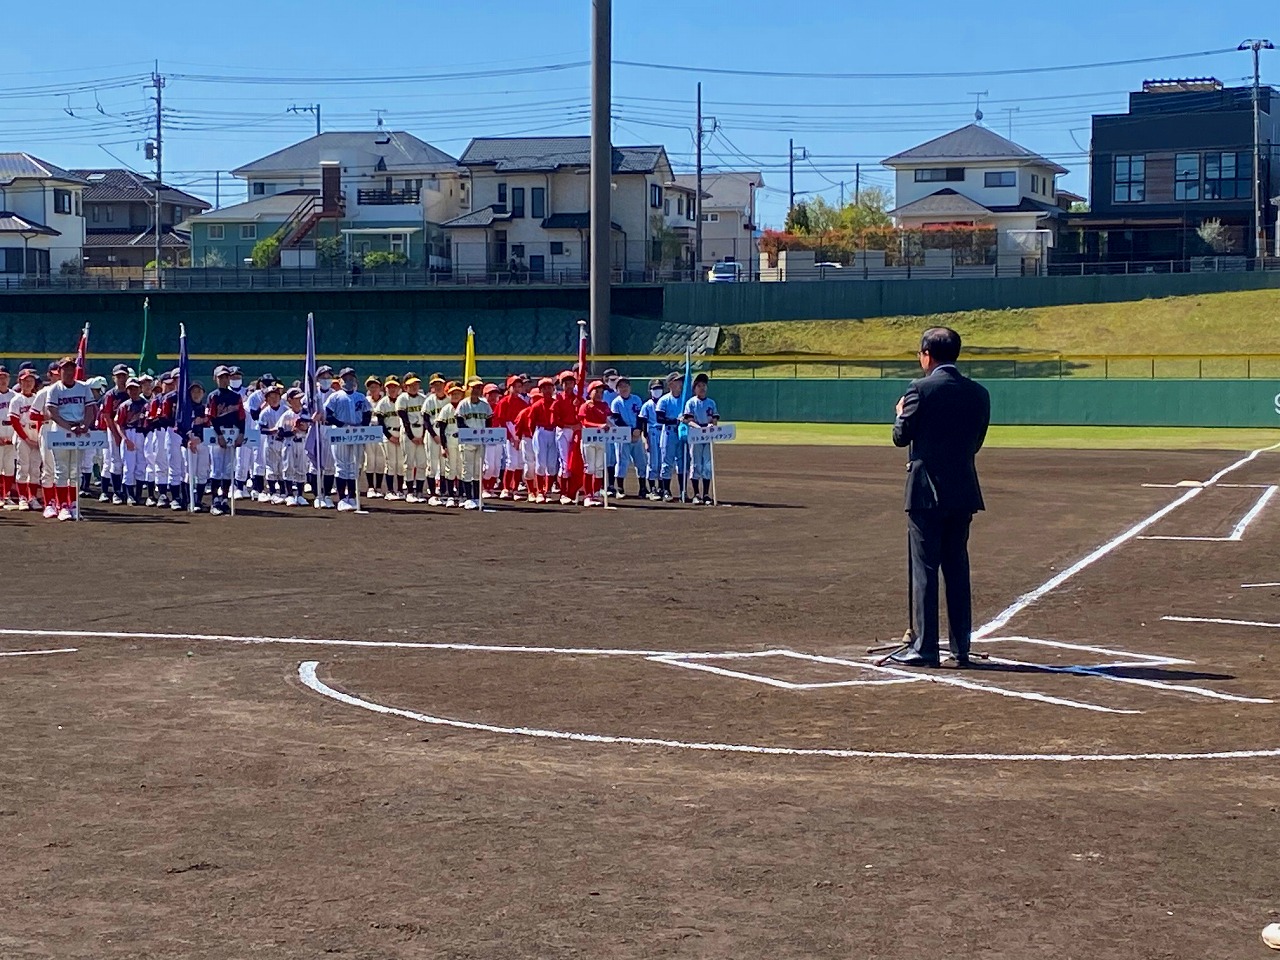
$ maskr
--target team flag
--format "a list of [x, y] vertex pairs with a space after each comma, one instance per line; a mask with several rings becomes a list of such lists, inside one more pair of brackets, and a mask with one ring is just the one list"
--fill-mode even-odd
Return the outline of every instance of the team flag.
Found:
[[78, 344], [76, 358], [76, 370], [75, 375], [77, 380], [82, 381], [86, 379], [87, 373], [87, 366], [86, 357], [90, 326], [87, 322], [84, 327]]
[[475, 347], [475, 338], [474, 329], [468, 326], [464, 359], [463, 384], [478, 376], [477, 369]]
[[184, 324], [180, 324], [176, 424], [177, 431], [184, 436], [190, 431], [195, 416], [195, 412], [190, 395], [190, 379], [188, 347]]
[[157, 357], [150, 346], [149, 329], [149, 298], [145, 298], [143, 308], [143, 320], [142, 343], [136, 372], [140, 375], [145, 373], [154, 375], [159, 366]]
[[314, 316], [309, 312], [307, 318], [305, 363], [304, 370], [305, 405], [313, 420], [313, 428], [306, 433], [305, 448], [314, 463], [320, 463], [320, 426], [324, 420], [316, 374], [317, 367], [314, 326]]
[[579, 321], [579, 341], [577, 375], [577, 388], [579, 397], [586, 399], [586, 395], [588, 364], [588, 327], [586, 321]]

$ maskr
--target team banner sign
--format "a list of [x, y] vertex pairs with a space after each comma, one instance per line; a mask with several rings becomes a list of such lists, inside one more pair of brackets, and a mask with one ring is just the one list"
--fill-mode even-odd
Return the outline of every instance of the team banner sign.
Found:
[[507, 431], [503, 428], [481, 427], [483, 428], [458, 428], [458, 440], [460, 444], [479, 446], [503, 446], [507, 440]]
[[724, 442], [736, 440], [736, 427], [732, 424], [717, 424], [707, 426], [689, 425], [687, 436], [689, 444], [700, 444]]
[[602, 443], [606, 444], [627, 443], [631, 442], [631, 432], [630, 428], [613, 424], [602, 426], [583, 426], [581, 438], [583, 443]]
[[330, 426], [325, 428], [325, 439], [335, 445], [362, 445], [376, 443], [382, 443], [386, 438], [382, 427], [374, 425], [355, 425], [351, 426]]
[[65, 449], [88, 450], [106, 447], [107, 436], [105, 431], [92, 431], [82, 434], [76, 434], [64, 431], [52, 431], [45, 435], [49, 449]]

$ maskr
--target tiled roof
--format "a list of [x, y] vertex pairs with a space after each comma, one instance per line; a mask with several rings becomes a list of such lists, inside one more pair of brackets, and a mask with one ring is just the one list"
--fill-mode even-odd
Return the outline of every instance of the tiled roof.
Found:
[[12, 153], [0, 153], [0, 183], [4, 183], [17, 179], [58, 180], [75, 184], [85, 183], [82, 179], [69, 171], [35, 157], [27, 153], [14, 152]]
[[954, 189], [946, 188], [890, 211], [893, 216], [983, 217], [992, 213], [991, 209], [958, 193]]
[[0, 211], [0, 233], [13, 233], [34, 232], [39, 235], [48, 236], [61, 236], [60, 232], [50, 227], [27, 219], [17, 214], [6, 211]]
[[[152, 232], [122, 234], [114, 233], [109, 234], [87, 233], [83, 245], [87, 248], [108, 248], [131, 247], [154, 248], [155, 236]], [[172, 231], [165, 231], [161, 237], [161, 247], [188, 247], [188, 241]]]
[[376, 169], [410, 172], [455, 170], [458, 162], [452, 156], [406, 132], [381, 130], [360, 132], [325, 132], [261, 158], [232, 171], [234, 175], [241, 177], [291, 171], [314, 171], [319, 169], [321, 162], [342, 155], [350, 165], [349, 158], [356, 157], [361, 172], [372, 172]]
[[1025, 197], [1016, 205], [998, 205], [988, 208], [994, 213], [1041, 213], [1053, 216], [1062, 216], [1067, 212], [1055, 204], [1039, 201]]
[[511, 213], [497, 211], [494, 206], [488, 206], [463, 215], [442, 224], [442, 228], [451, 229], [484, 228], [491, 226], [494, 222], [506, 222], [511, 220]]
[[[588, 167], [590, 163], [590, 137], [518, 137], [514, 138], [478, 138], [471, 141], [458, 162], [464, 166], [493, 166], [497, 172], [541, 172], [567, 167]], [[612, 171], [617, 174], [654, 172], [665, 157], [665, 148], [661, 146], [614, 146]]]
[[[83, 192], [83, 199], [87, 202], [130, 201], [143, 201], [154, 202], [154, 180], [122, 168], [95, 168], [91, 169], [77, 169], [72, 172], [86, 181], [88, 185]], [[161, 201], [208, 209], [213, 206], [206, 201], [172, 187], [162, 186]]]
[[202, 223], [233, 222], [247, 222], [265, 219], [283, 221], [308, 199], [319, 195], [319, 191], [300, 189], [283, 192], [214, 210], [208, 210], [196, 217], [187, 218], [186, 224], [197, 221]]
[[953, 162], [1012, 161], [1029, 162], [1044, 166], [1062, 175], [1068, 172], [1065, 168], [1008, 139], [981, 125], [973, 123], [888, 158], [882, 162], [888, 166], [927, 162]]
[[[703, 200], [702, 209], [733, 209], [749, 211], [752, 203], [752, 182], [758, 188], [765, 186], [763, 175], [760, 171], [732, 171], [704, 172], [702, 179]], [[680, 174], [675, 177], [677, 185], [696, 192], [697, 174]]]
[[[588, 230], [590, 225], [590, 214], [586, 212], [580, 213], [556, 213], [542, 220], [541, 225], [543, 229], [567, 229]], [[622, 228], [614, 221], [611, 228], [622, 233]]]

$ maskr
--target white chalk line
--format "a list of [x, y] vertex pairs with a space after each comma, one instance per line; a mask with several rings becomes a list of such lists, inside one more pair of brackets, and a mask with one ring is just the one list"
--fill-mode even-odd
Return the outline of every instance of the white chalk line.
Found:
[[298, 674], [301, 683], [318, 694], [340, 703], [376, 713], [449, 728], [550, 740], [600, 744], [666, 748], [692, 751], [848, 759], [885, 759], [952, 762], [958, 761], [1003, 762], [1125, 762], [1150, 761], [1233, 760], [1280, 757], [1280, 749], [1224, 751], [1199, 753], [1061, 754], [936, 753], [920, 752], [860, 750], [837, 748], [808, 748], [687, 741], [567, 732], [527, 727], [511, 727], [449, 719], [388, 706], [349, 695], [326, 684], [317, 675], [318, 661], [307, 661], [300, 664]]
[[[751, 673], [714, 666], [705, 661], [713, 658], [686, 658], [679, 655], [646, 658], [651, 662], [669, 665], [713, 674], [730, 678], [755, 682], [774, 687], [794, 691], [802, 691], [859, 686], [879, 686], [914, 682], [918, 678], [892, 678], [888, 679], [811, 682], [811, 683], [788, 681], [761, 674]], [[770, 655], [781, 656], [777, 651]]]
[[1218, 542], [1238, 542], [1242, 541], [1244, 533], [1259, 515], [1280, 488], [1273, 486], [1265, 487], [1265, 491], [1254, 505], [1240, 520], [1227, 537], [1181, 536], [1142, 536], [1137, 539], [1144, 540]]
[[1163, 616], [1162, 620], [1170, 622], [1208, 624], [1234, 626], [1243, 626], [1265, 628], [1280, 629], [1280, 623], [1245, 620], [1241, 619], [1221, 618], [1174, 616]]
[[1258, 588], [1271, 588], [1280, 587], [1280, 582], [1265, 582], [1263, 583], [1249, 583], [1241, 584], [1241, 588], [1245, 589]]
[[34, 650], [20, 651], [0, 652], [0, 657], [19, 657], [69, 653], [79, 652], [77, 648], [60, 648], [58, 649]]
[[1033, 590], [1019, 597], [990, 621], [974, 631], [974, 638], [985, 637], [1006, 626], [1014, 617], [1075, 576], [1126, 543], [1136, 538], [1153, 525], [1230, 474], [1251, 462], [1264, 453], [1280, 450], [1280, 442], [1271, 446], [1257, 449], [1214, 474], [1199, 487], [1192, 488], [1172, 502], [1096, 549], [1086, 556]]

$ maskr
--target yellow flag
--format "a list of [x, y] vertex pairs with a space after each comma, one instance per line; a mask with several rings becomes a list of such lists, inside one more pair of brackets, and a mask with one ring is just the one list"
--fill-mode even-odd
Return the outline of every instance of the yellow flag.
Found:
[[474, 329], [468, 326], [465, 353], [463, 379], [464, 384], [472, 378], [477, 377], [476, 366], [475, 341]]

